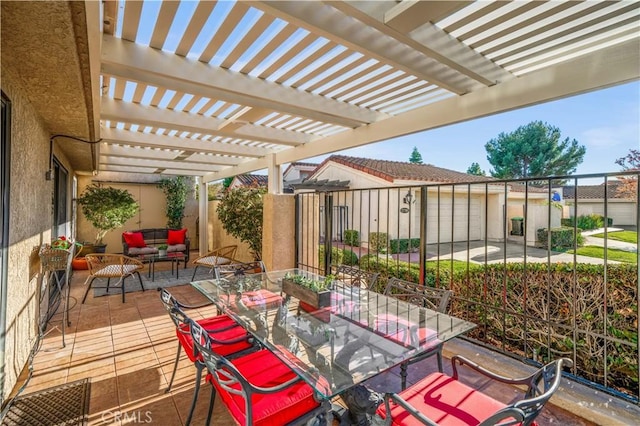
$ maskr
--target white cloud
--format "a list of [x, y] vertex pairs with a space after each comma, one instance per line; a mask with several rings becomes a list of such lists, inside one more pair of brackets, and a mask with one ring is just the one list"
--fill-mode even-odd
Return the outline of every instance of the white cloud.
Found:
[[632, 146], [634, 144], [638, 145], [640, 140], [640, 128], [635, 124], [625, 124], [618, 126], [600, 127], [587, 130], [582, 133], [582, 137], [579, 142], [588, 146], [598, 148], [615, 147], [613, 146], [624, 145]]

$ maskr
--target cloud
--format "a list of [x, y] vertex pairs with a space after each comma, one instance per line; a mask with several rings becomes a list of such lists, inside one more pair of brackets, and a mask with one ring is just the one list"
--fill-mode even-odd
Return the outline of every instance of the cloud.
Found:
[[633, 144], [638, 144], [640, 139], [640, 129], [637, 124], [623, 124], [625, 125], [606, 127], [602, 127], [590, 129], [583, 132], [580, 142], [588, 146], [599, 148], [604, 148], [625, 145], [633, 146]]

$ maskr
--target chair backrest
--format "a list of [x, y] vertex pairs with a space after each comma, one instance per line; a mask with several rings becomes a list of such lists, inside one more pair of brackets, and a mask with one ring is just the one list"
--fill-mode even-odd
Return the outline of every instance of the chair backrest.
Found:
[[390, 296], [424, 307], [432, 309], [442, 313], [446, 312], [452, 292], [450, 290], [434, 288], [399, 279], [394, 277], [388, 279], [384, 294]]
[[[236, 245], [230, 245], [228, 246], [220, 247], [214, 250], [206, 255], [208, 257], [212, 257], [210, 256], [216, 257], [217, 261], [221, 261], [225, 259], [232, 262], [235, 257], [238, 246]], [[218, 262], [217, 262], [212, 266], [216, 266]]]
[[378, 279], [379, 273], [376, 273], [362, 270], [358, 268], [346, 265], [338, 265], [333, 268], [335, 272], [336, 278], [354, 287], [360, 287], [369, 289], [373, 289]]
[[215, 266], [214, 270], [215, 278], [218, 279], [231, 276], [247, 275], [266, 272], [266, 269], [262, 261], [252, 261], [254, 262], [240, 263], [233, 263]]
[[547, 402], [557, 390], [561, 383], [562, 376], [561, 374], [564, 367], [571, 367], [573, 363], [569, 358], [561, 358], [547, 364], [541, 368], [531, 376], [531, 380], [524, 399], [520, 400], [509, 406], [499, 411], [489, 418], [483, 421], [479, 426], [497, 425], [500, 420], [505, 420], [513, 413], [517, 413], [522, 419], [519, 423], [525, 426], [531, 425], [535, 419], [540, 413]]
[[165, 289], [160, 289], [160, 295], [161, 301], [164, 307], [171, 318], [173, 322], [177, 329], [183, 331], [184, 325], [190, 323], [190, 318], [181, 310], [181, 305], [178, 301], [170, 292]]
[[[94, 275], [102, 277], [120, 277], [125, 273], [129, 274], [135, 270], [142, 269], [143, 265], [140, 261], [134, 258], [118, 254], [99, 254], [94, 253], [85, 255], [90, 275]], [[99, 276], [95, 274], [99, 272]]]

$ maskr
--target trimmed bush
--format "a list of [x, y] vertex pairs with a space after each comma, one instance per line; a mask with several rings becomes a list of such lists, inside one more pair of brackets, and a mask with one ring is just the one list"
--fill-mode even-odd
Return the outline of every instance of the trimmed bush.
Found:
[[420, 238], [413, 238], [411, 239], [392, 239], [389, 241], [390, 253], [394, 254], [399, 253], [408, 253], [414, 249], [418, 249], [420, 245]]
[[[332, 264], [341, 264], [343, 261], [343, 253], [344, 253], [342, 249], [336, 247], [332, 247]], [[319, 269], [324, 270], [325, 263], [324, 260], [324, 247], [322, 244], [319, 248]]]
[[388, 243], [388, 234], [383, 232], [370, 232], [369, 235], [369, 251], [375, 253], [381, 253], [386, 252], [387, 247]]
[[[598, 229], [604, 227], [605, 220], [604, 216], [597, 214], [590, 214], [588, 215], [582, 215], [577, 218], [577, 227], [583, 230], [589, 230]], [[567, 219], [561, 219], [562, 226], [573, 227], [576, 219], [573, 216]], [[607, 227], [611, 227], [613, 224], [613, 218], [606, 218]]]
[[343, 258], [342, 262], [344, 265], [348, 265], [350, 266], [354, 265], [358, 265], [359, 261], [358, 256], [352, 251], [348, 249], [343, 249]]
[[346, 245], [355, 246], [359, 246], [360, 242], [359, 231], [355, 230], [345, 230], [344, 233], [344, 242]]
[[[572, 227], [551, 228], [551, 250], [558, 251], [563, 251], [574, 248], [574, 228]], [[548, 239], [548, 231], [545, 227], [537, 230], [537, 239], [542, 245], [546, 246]], [[576, 243], [579, 248], [583, 245], [584, 239], [579, 232], [576, 237]]]

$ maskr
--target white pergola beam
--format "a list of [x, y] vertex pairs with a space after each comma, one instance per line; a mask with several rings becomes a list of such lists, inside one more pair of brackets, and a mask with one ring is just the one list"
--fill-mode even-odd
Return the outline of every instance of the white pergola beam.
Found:
[[390, 6], [384, 14], [383, 21], [385, 24], [402, 32], [408, 33], [427, 22], [435, 23], [472, 3], [472, 1], [457, 1], [453, 0], [445, 1], [405, 0], [398, 2], [392, 0], [388, 0]]
[[228, 131], [217, 129], [226, 121], [213, 117], [207, 117], [186, 112], [159, 108], [102, 97], [102, 119], [161, 128], [198, 133], [205, 135], [220, 136], [245, 139], [288, 146], [296, 146], [313, 140], [309, 135], [273, 128], [248, 124], [241, 125], [234, 131]]
[[279, 111], [293, 115], [352, 128], [386, 118], [386, 115], [297, 90], [264, 80], [254, 78], [166, 52], [153, 49], [110, 36], [103, 35], [102, 68], [103, 73], [164, 88], [247, 106]]
[[110, 128], [104, 128], [102, 134], [105, 142], [127, 145], [145, 147], [143, 146], [176, 150], [185, 150], [203, 153], [209, 153], [227, 155], [232, 155], [242, 157], [262, 157], [274, 151], [268, 149], [243, 145], [215, 142], [171, 136], [148, 134]]
[[102, 154], [101, 157], [101, 164], [109, 166], [130, 166], [148, 168], [160, 168], [167, 169], [190, 170], [202, 174], [214, 172], [221, 170], [224, 166], [216, 165], [209, 165], [185, 161], [166, 161], [154, 159], [139, 159], [115, 157]]

